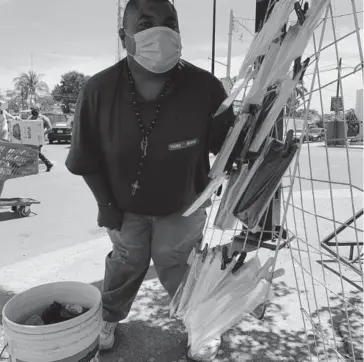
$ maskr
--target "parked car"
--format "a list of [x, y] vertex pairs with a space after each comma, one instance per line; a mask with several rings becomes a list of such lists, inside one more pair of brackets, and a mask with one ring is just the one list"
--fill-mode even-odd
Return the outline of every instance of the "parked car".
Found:
[[52, 131], [47, 135], [48, 137], [49, 144], [53, 144], [56, 141], [60, 142], [63, 141], [67, 142], [71, 142], [72, 134], [72, 128], [70, 123], [66, 115], [62, 113], [45, 112], [44, 114], [50, 121], [52, 125]]
[[325, 129], [323, 128], [310, 128], [308, 131], [308, 136], [310, 141], [321, 141], [325, 139]]
[[[296, 129], [294, 132], [294, 139], [298, 140], [299, 141], [300, 141], [302, 134], [303, 130]], [[303, 138], [303, 142], [306, 142], [307, 140], [307, 130], [306, 130], [304, 135]]]

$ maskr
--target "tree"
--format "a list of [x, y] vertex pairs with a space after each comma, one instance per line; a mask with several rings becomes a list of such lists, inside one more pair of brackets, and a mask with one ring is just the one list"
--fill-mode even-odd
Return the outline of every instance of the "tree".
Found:
[[44, 75], [31, 70], [27, 73], [23, 73], [18, 77], [13, 80], [14, 84], [14, 88], [16, 92], [17, 92], [21, 99], [21, 105], [23, 109], [29, 105], [30, 107], [36, 104], [40, 97], [45, 94], [49, 93], [49, 88], [46, 82], [45, 83], [42, 79]]
[[299, 81], [296, 86], [291, 95], [288, 99], [286, 105], [286, 113], [294, 115], [294, 113], [302, 102], [304, 96], [307, 91], [303, 84], [303, 81]]
[[52, 92], [52, 95], [55, 101], [60, 102], [64, 113], [69, 113], [71, 105], [76, 103], [79, 93], [82, 89], [85, 84], [90, 77], [86, 76], [82, 73], [75, 71], [71, 71], [62, 75], [60, 83], [55, 86]]
[[355, 113], [355, 110], [351, 108], [345, 112], [345, 118], [347, 122], [348, 128], [348, 133], [350, 136], [359, 134], [360, 128], [360, 123]]
[[48, 111], [52, 110], [52, 109], [55, 104], [55, 102], [52, 96], [50, 95], [46, 95], [48, 96], [41, 97], [38, 102], [40, 106], [41, 111]]

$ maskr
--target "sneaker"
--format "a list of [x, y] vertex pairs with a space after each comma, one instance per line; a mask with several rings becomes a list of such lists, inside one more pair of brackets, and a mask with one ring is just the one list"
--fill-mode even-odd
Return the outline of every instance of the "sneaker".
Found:
[[49, 164], [47, 167], [46, 172], [50, 172], [51, 170], [54, 166], [53, 164]]
[[216, 338], [205, 344], [205, 346], [195, 353], [192, 353], [190, 348], [188, 354], [188, 358], [196, 362], [212, 362], [216, 357], [218, 353], [219, 349], [221, 345], [221, 338]]
[[115, 330], [118, 324], [118, 322], [106, 322], [104, 321], [102, 326], [102, 330], [100, 336], [100, 350], [103, 351], [111, 349], [113, 347], [115, 340]]

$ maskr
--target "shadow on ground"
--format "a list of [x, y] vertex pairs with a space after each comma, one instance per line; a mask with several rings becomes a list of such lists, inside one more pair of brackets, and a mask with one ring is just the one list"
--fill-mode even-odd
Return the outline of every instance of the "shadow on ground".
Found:
[[[179, 321], [169, 318], [169, 298], [157, 280], [148, 280], [142, 287], [134, 304], [128, 321], [119, 325], [117, 332], [117, 343], [111, 352], [103, 353], [101, 360], [105, 362], [125, 361], [142, 362], [175, 362], [190, 361], [186, 358], [187, 352], [187, 336], [184, 326]], [[275, 361], [310, 361], [304, 331], [299, 332], [287, 330], [284, 324], [281, 328], [279, 324], [288, 317], [287, 311], [278, 304], [272, 303], [267, 310], [264, 321], [259, 321], [248, 315], [243, 322], [231, 330], [225, 333], [221, 350], [215, 361], [223, 362], [244, 361], [270, 362]], [[296, 294], [296, 290], [288, 287], [282, 282], [275, 285], [275, 294], [279, 297]], [[100, 288], [101, 282], [94, 284]]]
[[[335, 343], [337, 351], [349, 361], [363, 361], [363, 304], [362, 293], [359, 291], [352, 291], [352, 292], [330, 296], [329, 300], [330, 308], [328, 306], [319, 309], [311, 315], [316, 324], [319, 320], [321, 326], [328, 326], [321, 329], [327, 341], [328, 339], [334, 347]], [[336, 353], [331, 349], [324, 350], [324, 341], [319, 333], [313, 333], [310, 337], [313, 351], [318, 354], [323, 358], [328, 355], [330, 359], [336, 360]]]
[[1, 212], [0, 213], [0, 222], [10, 221], [13, 220], [21, 218], [16, 213], [7, 211], [3, 211]]
[[[116, 344], [111, 352], [101, 354], [101, 362], [187, 362], [187, 336], [184, 327], [180, 321], [169, 318], [169, 298], [156, 278], [155, 268], [151, 268], [133, 306], [130, 316], [126, 322], [120, 324], [117, 330]], [[223, 345], [215, 362], [226, 362], [243, 361], [250, 362], [297, 361], [304, 362], [310, 360], [304, 332], [287, 328], [287, 320], [290, 315], [289, 311], [281, 304], [271, 303], [267, 309], [264, 321], [259, 321], [250, 316], [245, 317], [244, 321], [223, 335]], [[294, 298], [297, 294], [296, 290], [287, 286], [283, 281], [275, 285], [274, 289], [278, 303], [284, 298]], [[11, 298], [12, 294], [0, 289], [0, 303], [1, 307]], [[100, 289], [102, 282], [100, 281], [93, 284]], [[297, 325], [302, 321], [298, 320]]]

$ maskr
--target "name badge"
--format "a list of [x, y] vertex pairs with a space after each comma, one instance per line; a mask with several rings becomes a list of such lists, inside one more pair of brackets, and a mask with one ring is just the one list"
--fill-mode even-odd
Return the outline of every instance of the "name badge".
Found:
[[187, 140], [170, 144], [169, 143], [168, 148], [170, 151], [174, 151], [187, 148], [198, 144], [199, 143], [199, 139], [195, 138], [196, 139]]

